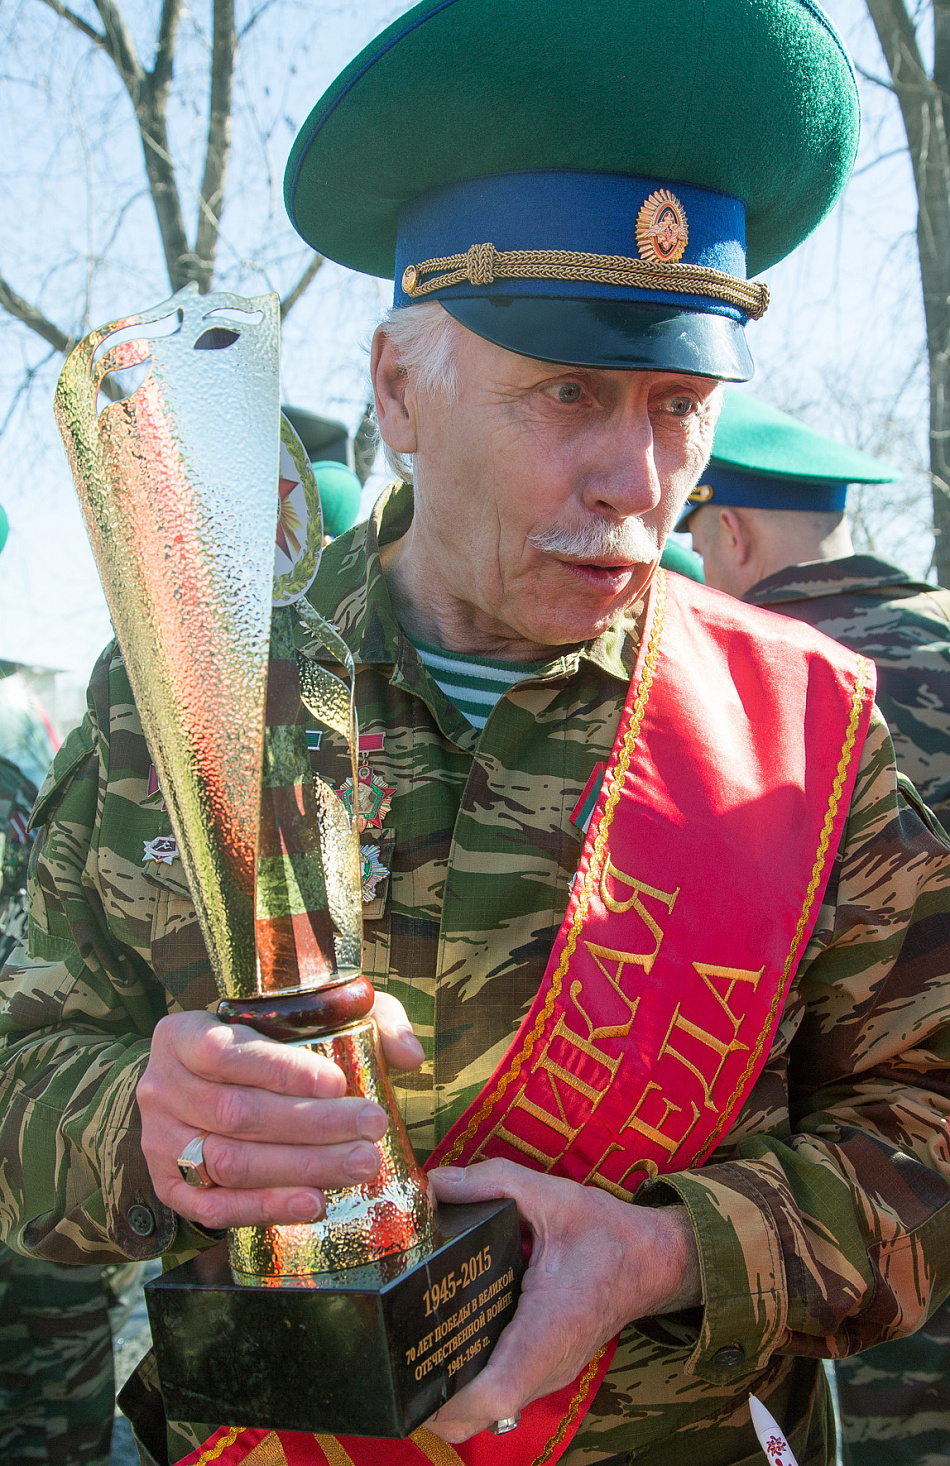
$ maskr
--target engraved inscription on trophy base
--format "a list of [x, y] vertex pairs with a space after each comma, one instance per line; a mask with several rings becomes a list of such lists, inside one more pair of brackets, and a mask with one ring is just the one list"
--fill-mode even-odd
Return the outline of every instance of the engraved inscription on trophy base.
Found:
[[235, 1283], [224, 1243], [145, 1286], [162, 1392], [168, 1418], [329, 1434], [405, 1438], [480, 1371], [515, 1310], [524, 1264], [516, 1206], [508, 1200], [459, 1206], [440, 1206], [437, 1219], [443, 1245], [423, 1257], [421, 1248], [365, 1266], [307, 1277], [286, 1278], [269, 1287]]

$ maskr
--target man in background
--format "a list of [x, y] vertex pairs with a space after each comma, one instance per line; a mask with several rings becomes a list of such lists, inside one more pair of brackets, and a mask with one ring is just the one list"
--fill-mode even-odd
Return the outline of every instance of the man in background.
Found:
[[[689, 530], [704, 562], [706, 583], [743, 600], [805, 622], [877, 662], [878, 700], [893, 737], [899, 771], [913, 781], [929, 808], [945, 826], [950, 826], [950, 591], [915, 580], [897, 566], [873, 555], [855, 555], [845, 515], [847, 483], [886, 483], [898, 477], [885, 466], [810, 429], [794, 419], [746, 395], [733, 392], [726, 395], [709, 466], [689, 500], [678, 528]], [[846, 1460], [857, 1466], [927, 1466], [950, 1458], [950, 1306], [945, 1303], [918, 1333], [837, 1362], [836, 1369]]]
[[745, 601], [805, 622], [877, 662], [877, 697], [894, 742], [899, 767], [944, 825], [950, 827], [950, 591], [916, 580], [898, 566], [877, 556], [855, 554], [845, 515], [847, 484], [892, 482], [899, 476], [876, 460], [829, 439], [752, 397], [727, 392], [709, 466], [691, 496], [678, 528], [689, 530], [703, 559], [706, 583]]

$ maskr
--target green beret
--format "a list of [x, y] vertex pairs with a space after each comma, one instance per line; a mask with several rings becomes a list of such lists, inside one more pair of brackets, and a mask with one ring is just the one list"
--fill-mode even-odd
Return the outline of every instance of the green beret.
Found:
[[345, 532], [355, 523], [359, 513], [362, 491], [362, 486], [357, 475], [341, 463], [329, 459], [312, 463], [322, 506], [324, 534], [335, 537]]

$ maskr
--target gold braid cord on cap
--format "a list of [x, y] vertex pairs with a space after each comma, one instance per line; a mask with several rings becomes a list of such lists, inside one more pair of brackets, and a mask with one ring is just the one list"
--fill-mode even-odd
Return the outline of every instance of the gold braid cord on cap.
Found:
[[402, 290], [414, 300], [437, 290], [462, 283], [486, 285], [505, 278], [572, 280], [634, 288], [706, 296], [737, 308], [753, 319], [759, 319], [769, 307], [769, 292], [766, 284], [742, 279], [712, 268], [686, 263], [662, 263], [629, 257], [592, 254], [571, 251], [517, 250], [498, 252], [492, 243], [471, 246], [466, 253], [434, 258], [406, 268], [402, 278]]

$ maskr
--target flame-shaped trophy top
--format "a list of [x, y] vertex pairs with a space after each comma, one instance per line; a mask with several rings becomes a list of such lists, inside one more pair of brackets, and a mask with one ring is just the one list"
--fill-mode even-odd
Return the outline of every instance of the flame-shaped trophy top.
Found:
[[[239, 999], [316, 985], [360, 963], [359, 840], [339, 799], [310, 779], [293, 647], [292, 616], [299, 613], [346, 667], [346, 682], [322, 668], [307, 678], [306, 705], [355, 743], [351, 659], [340, 638], [303, 603], [291, 610], [314, 577], [321, 541], [319, 502], [304, 449], [279, 413], [279, 304], [276, 296], [199, 295], [192, 285], [151, 311], [123, 318], [89, 334], [69, 356], [57, 387], [55, 407], [103, 586], [222, 995]], [[299, 482], [304, 496], [291, 516], [284, 507]]]

